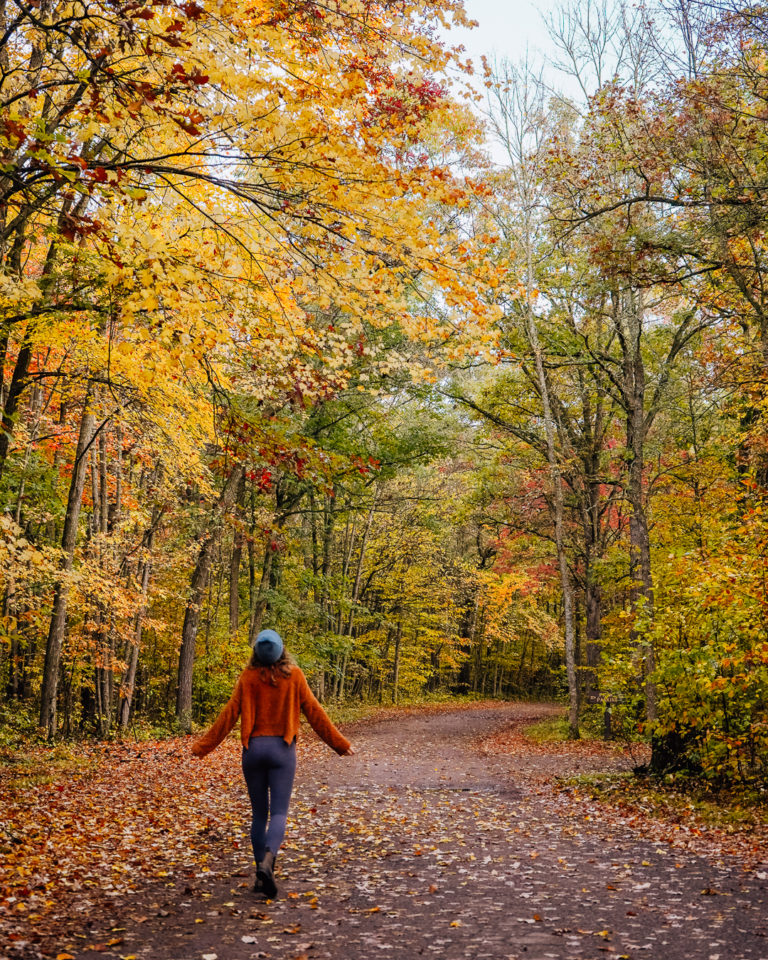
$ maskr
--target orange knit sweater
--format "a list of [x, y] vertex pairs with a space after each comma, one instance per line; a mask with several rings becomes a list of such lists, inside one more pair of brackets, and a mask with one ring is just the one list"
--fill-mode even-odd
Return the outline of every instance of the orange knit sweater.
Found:
[[298, 667], [294, 667], [289, 676], [278, 676], [274, 685], [262, 676], [262, 669], [248, 667], [240, 676], [230, 699], [208, 731], [193, 744], [192, 751], [195, 756], [203, 757], [219, 745], [233, 728], [239, 715], [241, 719], [240, 733], [243, 746], [247, 747], [252, 736], [280, 736], [289, 744], [298, 736], [301, 710], [317, 734], [337, 753], [344, 754], [350, 747], [350, 743], [336, 728], [310, 690], [304, 674]]

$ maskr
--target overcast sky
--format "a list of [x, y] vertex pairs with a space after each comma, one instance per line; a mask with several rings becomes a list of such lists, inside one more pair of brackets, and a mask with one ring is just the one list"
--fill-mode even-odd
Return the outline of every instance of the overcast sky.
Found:
[[[518, 63], [528, 56], [534, 73], [545, 58], [559, 59], [543, 18], [565, 4], [565, 0], [463, 0], [469, 18], [478, 22], [479, 26], [472, 30], [452, 30], [445, 36], [450, 45], [464, 44], [466, 55], [473, 60], [477, 72], [472, 84], [482, 95], [486, 93], [482, 80], [481, 56], [499, 55]], [[580, 93], [571, 79], [556, 71], [544, 68], [544, 77], [551, 87], [577, 99]], [[505, 151], [491, 140], [488, 145], [491, 157], [498, 163], [505, 164], [508, 160]], [[479, 109], [483, 109], [486, 105], [484, 95]]]
[[465, 0], [465, 8], [470, 18], [478, 21], [479, 27], [471, 31], [451, 31], [449, 38], [454, 42], [463, 43], [472, 59], [476, 60], [478, 68], [480, 55], [496, 53], [517, 60], [523, 58], [528, 47], [533, 59], [538, 59], [537, 54], [552, 50], [540, 10], [546, 14], [556, 7], [560, 0], [470, 0]]

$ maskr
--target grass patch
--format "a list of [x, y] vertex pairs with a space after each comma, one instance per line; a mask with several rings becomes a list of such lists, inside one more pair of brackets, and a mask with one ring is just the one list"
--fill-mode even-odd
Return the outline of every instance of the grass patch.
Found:
[[96, 766], [97, 760], [91, 750], [83, 751], [82, 746], [74, 743], [63, 743], [50, 746], [37, 746], [24, 750], [17, 750], [0, 754], [0, 785], [16, 790], [42, 786], [70, 777], [81, 776]]
[[327, 703], [323, 705], [326, 712], [334, 724], [338, 725], [357, 722], [371, 717], [387, 708], [375, 703], [359, 703], [343, 703], [339, 704]]
[[569, 740], [569, 729], [567, 715], [557, 715], [542, 719], [524, 729], [525, 738], [537, 743], [565, 742]]

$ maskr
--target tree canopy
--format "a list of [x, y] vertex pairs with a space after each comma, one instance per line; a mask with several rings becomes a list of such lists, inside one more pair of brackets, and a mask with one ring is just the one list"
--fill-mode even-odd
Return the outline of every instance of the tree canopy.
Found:
[[[765, 215], [768, 82], [765, 16], [757, 7], [660, 2], [652, 9], [593, 3], [564, 5], [551, 20], [557, 64], [487, 62], [479, 96], [449, 28], [468, 23], [460, 0], [280, 0], [5, 1], [0, 7], [0, 716], [6, 729], [111, 737], [132, 725], [189, 728], [219, 708], [262, 626], [279, 629], [321, 699], [391, 702], [421, 694], [567, 698], [572, 736], [609, 718], [611, 735], [651, 739], [655, 769], [764, 781], [768, 759], [768, 645], [765, 640], [766, 376], [768, 333]], [[578, 97], [555, 92], [550, 78], [567, 75]]]

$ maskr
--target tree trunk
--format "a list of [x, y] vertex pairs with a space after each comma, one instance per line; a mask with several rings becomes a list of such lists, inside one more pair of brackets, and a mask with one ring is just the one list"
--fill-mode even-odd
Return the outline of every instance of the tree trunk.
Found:
[[229, 631], [230, 637], [236, 637], [239, 629], [240, 607], [239, 586], [240, 570], [242, 558], [243, 535], [242, 524], [242, 513], [245, 491], [245, 475], [244, 472], [236, 495], [236, 511], [232, 550], [230, 559], [229, 582]]
[[70, 584], [69, 577], [73, 566], [78, 524], [86, 475], [88, 449], [92, 439], [95, 417], [89, 409], [90, 388], [85, 395], [76, 453], [73, 465], [61, 544], [63, 557], [60, 576], [56, 583], [43, 672], [40, 717], [40, 724], [49, 738], [54, 737], [57, 721], [57, 698], [61, 653], [65, 631]]
[[569, 695], [569, 734], [571, 738], [579, 738], [579, 718], [578, 687], [575, 654], [575, 641], [572, 587], [565, 548], [564, 525], [564, 506], [563, 483], [555, 446], [555, 427], [550, 400], [550, 395], [533, 307], [533, 253], [532, 224], [527, 224], [526, 236], [527, 258], [527, 294], [526, 317], [528, 338], [534, 357], [537, 380], [543, 408], [546, 437], [547, 458], [553, 490], [556, 549], [559, 568], [563, 604], [566, 670]]
[[252, 647], [261, 629], [268, 602], [267, 593], [273, 576], [272, 572], [276, 551], [269, 540], [266, 545], [259, 588], [256, 594], [255, 602], [252, 614], [249, 633], [249, 641]]
[[320, 609], [322, 602], [322, 592], [319, 579], [320, 569], [320, 562], [317, 523], [317, 511], [314, 491], [310, 490], [309, 494], [311, 530], [312, 565], [313, 581], [313, 595], [315, 605]]
[[100, 485], [98, 479], [96, 452], [92, 447], [89, 454], [90, 481], [92, 497], [92, 510], [88, 525], [90, 537], [95, 537], [98, 531], [98, 527], [100, 512], [100, 505], [99, 501], [100, 493]]
[[587, 670], [585, 672], [585, 693], [587, 697], [596, 691], [598, 686], [598, 673], [602, 652], [601, 599], [600, 585], [596, 582], [591, 561], [585, 571], [586, 580], [585, 591], [585, 638]]
[[[638, 442], [630, 454], [631, 458], [629, 470], [628, 497], [631, 509], [630, 524], [630, 560], [634, 584], [634, 604], [636, 608], [642, 598], [642, 615], [649, 623], [653, 618], [653, 589], [650, 552], [650, 540], [642, 486], [642, 472], [643, 444]], [[656, 720], [656, 690], [651, 677], [654, 667], [654, 653], [652, 644], [648, 639], [645, 643], [644, 665], [646, 680], [646, 716], [649, 721]]]
[[200, 612], [210, 571], [214, 548], [222, 517], [231, 507], [236, 497], [243, 470], [242, 466], [235, 466], [232, 471], [216, 504], [213, 509], [211, 521], [203, 536], [196, 563], [190, 582], [189, 595], [185, 612], [179, 657], [176, 703], [176, 716], [180, 729], [187, 734], [191, 731], [192, 687], [193, 671]]
[[6, 695], [7, 699], [18, 699], [20, 687], [20, 660], [21, 660], [19, 647], [18, 622], [14, 626], [11, 633], [10, 642], [8, 677], [6, 688]]
[[[623, 354], [623, 397], [626, 416], [627, 452], [628, 458], [626, 492], [630, 507], [630, 569], [632, 585], [632, 600], [635, 611], [642, 605], [642, 616], [650, 623], [653, 618], [653, 585], [651, 564], [649, 528], [643, 488], [644, 450], [648, 422], [645, 407], [645, 371], [641, 348], [643, 321], [643, 308], [640, 291], [633, 291], [622, 301], [617, 298], [617, 322]], [[656, 691], [652, 676], [654, 665], [654, 653], [651, 641], [646, 640], [644, 647], [644, 664], [646, 699], [646, 717], [651, 722], [656, 719]]]
[[107, 429], [105, 426], [100, 433], [99, 438], [99, 500], [100, 504], [99, 519], [99, 530], [101, 534], [106, 535], [108, 531], [109, 499], [108, 492], [108, 473], [107, 450]]
[[341, 668], [339, 672], [336, 693], [336, 699], [342, 702], [343, 698], [349, 659], [349, 649], [348, 645], [345, 649], [342, 657]]
[[249, 610], [249, 629], [254, 616], [257, 601], [258, 597], [256, 587], [256, 548], [254, 536], [255, 522], [255, 492], [252, 488], [250, 499], [250, 511], [249, 534], [247, 541], [248, 565], [248, 588]]
[[242, 536], [236, 531], [230, 558], [229, 583], [229, 631], [230, 637], [236, 637], [239, 629], [239, 578], [242, 555]]
[[32, 345], [29, 339], [25, 339], [18, 353], [3, 410], [2, 421], [0, 427], [0, 478], [2, 478], [10, 446], [20, 399], [28, 383], [28, 376], [32, 355]]
[[602, 650], [601, 589], [595, 569], [595, 558], [599, 556], [600, 544], [600, 489], [596, 477], [596, 464], [590, 463], [587, 468], [588, 475], [585, 488], [586, 512], [584, 519], [584, 532], [585, 554], [584, 566], [585, 596], [585, 647], [586, 663], [584, 689], [587, 700], [599, 687], [599, 669]]
[[377, 488], [374, 486], [373, 496], [361, 542], [356, 569], [355, 578], [351, 600], [351, 605], [347, 627], [345, 632], [347, 637], [351, 638], [352, 634], [355, 612], [355, 606], [359, 599], [365, 553], [373, 519], [376, 504], [377, 494]]
[[393, 672], [393, 685], [392, 700], [393, 704], [397, 704], [398, 700], [398, 694], [400, 670], [401, 647], [402, 639], [402, 623], [399, 621], [395, 638], [395, 646]]
[[123, 438], [122, 427], [118, 421], [115, 432], [115, 495], [114, 508], [112, 522], [112, 528], [116, 529], [120, 526], [122, 518], [122, 495], [123, 473]]
[[128, 659], [128, 663], [121, 682], [120, 699], [117, 719], [120, 730], [124, 731], [128, 725], [130, 717], [137, 672], [140, 647], [143, 629], [143, 619], [146, 614], [148, 592], [151, 570], [150, 557], [154, 542], [154, 523], [146, 540], [146, 548], [147, 554], [143, 562], [141, 585], [141, 604], [136, 614], [134, 626], [134, 635]]
[[321, 567], [322, 585], [322, 608], [324, 616], [324, 629], [328, 630], [331, 625], [330, 601], [328, 583], [330, 574], [331, 558], [335, 518], [334, 506], [336, 489], [334, 486], [334, 497], [326, 495], [324, 504], [322, 536], [322, 563]]

